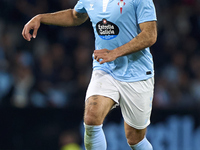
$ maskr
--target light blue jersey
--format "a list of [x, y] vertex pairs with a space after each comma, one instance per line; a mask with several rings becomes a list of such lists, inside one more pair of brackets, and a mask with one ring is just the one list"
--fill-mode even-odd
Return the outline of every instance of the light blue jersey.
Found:
[[[75, 10], [80, 13], [87, 13], [90, 18], [94, 30], [95, 38], [95, 50], [105, 49], [112, 50], [125, 44], [129, 42], [141, 32], [138, 24], [149, 21], [156, 21], [156, 14], [154, 5], [152, 0], [79, 0], [75, 7]], [[93, 58], [93, 70], [102, 70], [110, 74], [117, 80], [128, 82], [132, 82], [147, 79], [154, 76], [153, 60], [149, 48], [147, 48], [138, 52], [130, 54], [129, 55], [120, 57], [113, 61], [105, 63], [101, 65]]]

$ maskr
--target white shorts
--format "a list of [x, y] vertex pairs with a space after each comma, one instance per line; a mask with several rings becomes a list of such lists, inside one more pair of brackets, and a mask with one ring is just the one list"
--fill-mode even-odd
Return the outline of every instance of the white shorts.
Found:
[[143, 129], [147, 127], [150, 123], [150, 117], [152, 108], [152, 104], [154, 89], [154, 78], [151, 78], [146, 80], [135, 82], [122, 82], [114, 79], [112, 76], [101, 70], [96, 70], [94, 71], [93, 71], [91, 80], [87, 90], [86, 96], [86, 100], [90, 97], [94, 95], [99, 95], [111, 98], [112, 100], [116, 102], [117, 105], [120, 105], [121, 111], [125, 122], [129, 125], [137, 129]]

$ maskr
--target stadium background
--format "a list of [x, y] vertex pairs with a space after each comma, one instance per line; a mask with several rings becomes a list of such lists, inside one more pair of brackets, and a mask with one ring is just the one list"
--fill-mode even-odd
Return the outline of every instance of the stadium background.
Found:
[[[25, 41], [21, 35], [23, 27], [30, 18], [39, 13], [53, 12], [64, 9], [71, 8], [76, 4], [76, 0], [0, 0], [0, 150], [57, 150], [62, 148], [66, 150], [76, 150], [68, 147], [70, 143], [75, 143], [81, 147], [83, 143], [83, 130], [82, 121], [85, 91], [89, 81], [92, 68], [91, 63], [91, 56], [94, 49], [94, 38], [92, 28], [89, 20], [84, 24], [78, 27], [71, 27], [67, 28], [61, 27], [42, 25], [39, 30], [37, 38], [29, 42]], [[200, 150], [200, 70], [200, 0], [154, 0], [157, 9], [158, 25], [158, 39], [156, 44], [150, 48], [154, 57], [156, 76], [155, 94], [152, 117], [152, 123], [148, 130], [147, 136], [152, 143], [155, 150]], [[108, 142], [108, 150], [129, 150], [124, 135], [122, 122], [119, 108], [110, 113], [105, 122], [104, 128]]]

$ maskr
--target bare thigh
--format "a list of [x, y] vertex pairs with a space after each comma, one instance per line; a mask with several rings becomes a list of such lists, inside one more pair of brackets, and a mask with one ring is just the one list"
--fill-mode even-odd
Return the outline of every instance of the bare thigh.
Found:
[[140, 142], [145, 136], [146, 132], [146, 128], [142, 129], [137, 129], [130, 126], [125, 122], [124, 121], [124, 125], [126, 137], [129, 144], [130, 145], [134, 145]]
[[86, 100], [85, 105], [84, 120], [85, 124], [90, 125], [101, 125], [103, 122], [106, 116], [115, 103], [112, 99], [104, 96], [99, 95], [95, 95], [90, 97]]

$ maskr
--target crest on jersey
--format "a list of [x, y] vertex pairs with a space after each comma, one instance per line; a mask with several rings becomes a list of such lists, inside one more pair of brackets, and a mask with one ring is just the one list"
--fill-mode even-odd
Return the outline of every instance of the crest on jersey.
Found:
[[106, 40], [110, 40], [115, 38], [119, 34], [119, 30], [118, 26], [111, 22], [106, 20], [107, 19], [102, 19], [102, 21], [98, 22], [96, 25], [96, 30], [98, 34], [102, 39]]
[[120, 12], [122, 15], [122, 11], [123, 7], [126, 3], [122, 0], [119, 1], [121, 2], [118, 2], [118, 4], [120, 8]]

